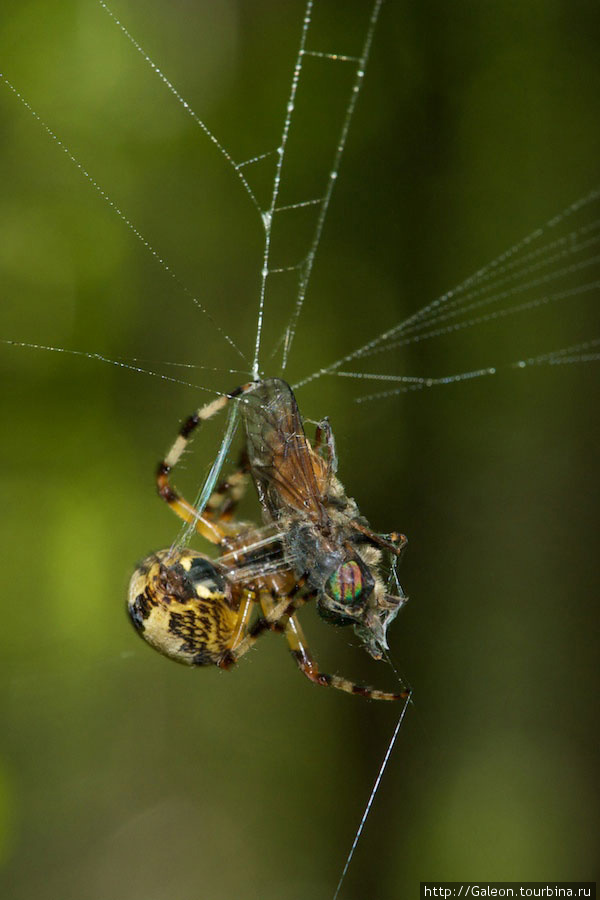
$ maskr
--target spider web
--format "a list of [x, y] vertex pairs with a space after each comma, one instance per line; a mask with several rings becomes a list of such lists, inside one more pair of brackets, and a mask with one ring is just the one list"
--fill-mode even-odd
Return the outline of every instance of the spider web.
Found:
[[[211, 144], [235, 176], [261, 222], [263, 237], [262, 265], [260, 269], [254, 347], [251, 360], [161, 254], [36, 111], [6, 75], [1, 76], [6, 87], [22, 105], [176, 286], [187, 297], [239, 358], [246, 361], [252, 378], [278, 365], [273, 356], [280, 357], [280, 371], [285, 372], [304, 306], [307, 292], [370, 52], [382, 2], [375, 2], [368, 11], [362, 31], [362, 40], [355, 54], [319, 49], [312, 43], [314, 3], [306, 4], [280, 138], [273, 148], [238, 162], [189, 104], [180, 92], [105, 1], [97, 0], [102, 9]], [[326, 376], [377, 381], [396, 382], [400, 385], [358, 397], [360, 402], [433, 386], [445, 385], [498, 373], [498, 369], [598, 361], [596, 336], [561, 347], [548, 347], [542, 352], [457, 373], [437, 375], [374, 371], [344, 371], [344, 363], [392, 354], [394, 370], [401, 350], [413, 344], [459, 332], [555, 305], [565, 305], [597, 292], [600, 283], [598, 246], [600, 219], [597, 215], [600, 192], [595, 187], [457, 285], [331, 363], [296, 381], [297, 388]], [[317, 89], [325, 86], [333, 68], [349, 69], [346, 99], [340, 104], [343, 112], [338, 129], [330, 129], [334, 137], [330, 162], [317, 195], [282, 203], [282, 175], [284, 171], [294, 193], [294, 159], [288, 163], [288, 143], [303, 126], [295, 123], [296, 105], [307, 67], [314, 63], [325, 64], [326, 71], [318, 74]], [[291, 276], [296, 299], [266, 359], [270, 361], [260, 368], [266, 308], [271, 319], [283, 305], [274, 287], [271, 303], [267, 288], [279, 276]], [[4, 339], [4, 343], [91, 357], [96, 360], [206, 390], [204, 384], [191, 384], [171, 375], [144, 369], [137, 359], [110, 359], [104, 354]], [[275, 259], [274, 245], [280, 231], [291, 233], [308, 233], [309, 238], [292, 259], [284, 236], [280, 262]], [[259, 192], [252, 187], [254, 167], [266, 164], [274, 170], [267, 199], [259, 199]], [[197, 364], [168, 362], [162, 365], [198, 368]], [[229, 368], [228, 373], [246, 374], [245, 370]]]

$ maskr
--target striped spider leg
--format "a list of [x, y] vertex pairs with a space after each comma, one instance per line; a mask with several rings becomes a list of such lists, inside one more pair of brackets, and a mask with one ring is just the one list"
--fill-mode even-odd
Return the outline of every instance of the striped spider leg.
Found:
[[[289, 508], [293, 510], [301, 488], [285, 469], [294, 450], [294, 439], [301, 438], [300, 450], [304, 455], [303, 464], [323, 465], [327, 470], [335, 468], [333, 436], [326, 420], [318, 425], [314, 450], [306, 438], [300, 423], [294, 423], [296, 430], [286, 435], [291, 447], [287, 447], [285, 460], [279, 460], [267, 441], [261, 446], [262, 458], [256, 459], [256, 438], [265, 423], [255, 421], [262, 406], [247, 402], [254, 392], [270, 388], [276, 401], [264, 410], [264, 416], [282, 413], [277, 408], [280, 385], [293, 397], [286, 383], [272, 379], [267, 382], [251, 382], [204, 406], [186, 420], [169, 452], [157, 469], [157, 486], [159, 494], [179, 517], [220, 549], [215, 560], [193, 550], [175, 548], [154, 553], [142, 562], [131, 579], [128, 604], [130, 617], [138, 632], [156, 649], [179, 662], [193, 666], [216, 665], [229, 670], [267, 630], [283, 633], [297, 666], [311, 682], [379, 700], [407, 699], [407, 692], [390, 693], [355, 684], [344, 677], [322, 673], [310, 653], [295, 612], [308, 602], [322, 597], [324, 588], [315, 585], [315, 574], [308, 561], [295, 553], [296, 539], [289, 541], [285, 531], [286, 522], [270, 514], [263, 490], [269, 482], [290, 494]], [[240, 467], [216, 487], [201, 513], [179, 494], [169, 478], [197, 427], [221, 410], [231, 399], [237, 399], [248, 436]], [[233, 519], [234, 513], [252, 475], [261, 499], [266, 526], [260, 527]], [[356, 611], [340, 602], [339, 606], [348, 622], [362, 622]], [[346, 589], [336, 555], [331, 576]], [[352, 579], [360, 577], [359, 563], [352, 559]], [[271, 461], [273, 472], [267, 475], [264, 460]], [[258, 618], [253, 615], [256, 608], [261, 609]]]

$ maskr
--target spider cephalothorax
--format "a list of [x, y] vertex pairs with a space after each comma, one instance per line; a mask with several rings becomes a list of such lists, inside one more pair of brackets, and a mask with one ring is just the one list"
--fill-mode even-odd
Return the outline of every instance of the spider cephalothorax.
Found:
[[[396, 581], [396, 594], [388, 593], [381, 573], [384, 550], [398, 560], [407, 539], [401, 534], [380, 535], [372, 531], [352, 498], [348, 497], [336, 474], [337, 461], [332, 433], [327, 419], [317, 425], [314, 445], [306, 437], [292, 388], [280, 379], [268, 379], [246, 385], [200, 409], [185, 422], [168, 456], [158, 467], [159, 493], [178, 515], [221, 549], [216, 561], [188, 549], [174, 549], [151, 555], [138, 567], [130, 582], [129, 611], [134, 625], [152, 646], [174, 659], [192, 665], [216, 664], [226, 669], [236, 662], [266, 629], [284, 632], [298, 666], [313, 682], [380, 699], [406, 698], [407, 692], [393, 694], [355, 685], [346, 679], [321, 673], [310, 655], [295, 612], [313, 598], [323, 619], [338, 626], [352, 625], [370, 655], [380, 659], [387, 646], [387, 628], [406, 600]], [[237, 399], [246, 437], [242, 466], [215, 490], [204, 511], [198, 512], [171, 487], [168, 475], [181, 456], [193, 430], [232, 399]], [[235, 521], [231, 517], [251, 475], [263, 510], [263, 527]], [[250, 624], [256, 603], [263, 615]]]

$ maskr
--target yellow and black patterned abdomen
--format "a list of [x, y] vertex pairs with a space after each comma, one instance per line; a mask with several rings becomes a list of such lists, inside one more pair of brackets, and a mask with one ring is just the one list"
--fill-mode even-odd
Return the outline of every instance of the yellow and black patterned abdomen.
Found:
[[192, 550], [177, 552], [164, 550], [147, 557], [135, 571], [130, 581], [128, 597], [128, 612], [134, 627], [149, 644], [166, 656], [189, 666], [218, 665], [227, 657], [236, 624], [237, 603], [233, 599], [228, 581], [210, 559]]

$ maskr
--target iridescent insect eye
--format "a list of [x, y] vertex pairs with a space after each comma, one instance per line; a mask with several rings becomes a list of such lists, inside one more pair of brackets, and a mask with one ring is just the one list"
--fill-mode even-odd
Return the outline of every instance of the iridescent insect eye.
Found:
[[333, 575], [328, 579], [326, 591], [336, 601], [345, 606], [353, 606], [362, 600], [366, 585], [362, 570], [357, 561], [352, 560], [341, 565]]

